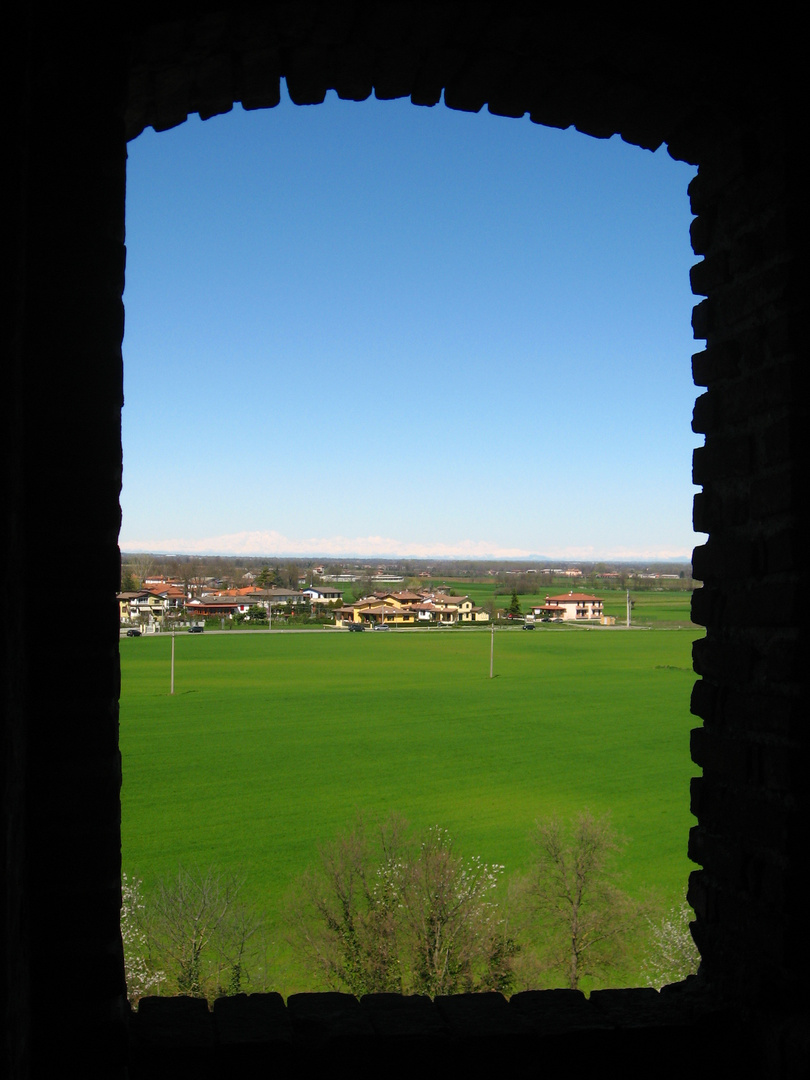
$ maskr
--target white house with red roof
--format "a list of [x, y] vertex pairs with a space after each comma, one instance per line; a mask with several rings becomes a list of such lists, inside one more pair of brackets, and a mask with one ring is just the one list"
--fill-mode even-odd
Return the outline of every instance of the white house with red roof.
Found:
[[532, 611], [536, 618], [545, 618], [560, 619], [567, 621], [601, 620], [603, 613], [603, 601], [597, 596], [572, 591], [568, 593], [555, 596], [546, 596], [544, 605], [533, 605]]

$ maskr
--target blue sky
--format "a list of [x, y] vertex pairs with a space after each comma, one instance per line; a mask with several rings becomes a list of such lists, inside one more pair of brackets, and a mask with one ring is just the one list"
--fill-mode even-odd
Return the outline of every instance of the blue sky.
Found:
[[323, 106], [295, 107], [284, 95], [278, 108], [190, 121], [166, 133], [145, 132], [130, 144], [127, 183], [127, 248], [122, 549], [256, 555], [508, 557], [686, 559], [697, 542], [691, 525], [692, 355], [689, 226], [688, 184], [695, 170], [666, 155], [518, 120], [415, 107], [407, 101], [343, 103], [331, 92]]

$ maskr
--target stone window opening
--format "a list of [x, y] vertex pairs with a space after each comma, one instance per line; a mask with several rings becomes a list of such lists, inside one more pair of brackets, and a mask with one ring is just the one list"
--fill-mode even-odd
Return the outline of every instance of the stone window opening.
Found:
[[[124, 345], [125, 363], [126, 365], [127, 349], [127, 342], [125, 337]], [[223, 316], [223, 322], [227, 323], [228, 317], [228, 313], [224, 311]], [[435, 107], [441, 109], [445, 107], [442, 102]], [[584, 611], [578, 611], [577, 616], [578, 618], [584, 614]], [[509, 121], [502, 119], [499, 121], [502, 123], [506, 123]], [[686, 843], [686, 836], [684, 836], [684, 847]], [[137, 357], [132, 361], [137, 363]], [[579, 137], [583, 139], [586, 137], [584, 135]], [[124, 762], [124, 769], [126, 769], [126, 762]], [[124, 299], [126, 303], [126, 292], [125, 294]], [[385, 108], [384, 104], [381, 108]], [[686, 705], [686, 702], [683, 703]], [[130, 188], [131, 190], [131, 183]], [[126, 461], [125, 466], [126, 468]]]
[[[10, 11], [8, 72], [15, 88], [8, 129], [10, 299], [3, 478], [9, 604], [29, 589], [34, 569], [53, 564], [53, 522], [60, 522], [59, 551], [65, 563], [96, 567], [84, 598], [87, 634], [43, 634], [23, 608], [4, 636], [3, 867], [4, 1061], [12, 1078], [59, 1074], [72, 1063], [87, 1077], [204, 1076], [223, 1063], [234, 1076], [271, 1065], [281, 1073], [346, 1064], [370, 1073], [425, 1060], [506, 1068], [531, 1059], [557, 1070], [576, 1056], [584, 1071], [610, 1066], [624, 1075], [803, 1077], [807, 1075], [807, 944], [801, 900], [807, 816], [806, 631], [800, 618], [808, 512], [802, 481], [808, 432], [804, 371], [804, 290], [796, 286], [804, 260], [805, 200], [800, 38], [783, 19], [731, 20], [703, 11], [698, 23], [649, 12], [642, 23], [617, 12], [535, 11], [516, 5], [442, 5], [430, 16], [417, 4], [332, 6], [316, 3], [221, 9], [216, 4], [112, 9], [92, 25], [73, 9], [35, 5]], [[695, 429], [707, 439], [694, 456], [695, 526], [709, 538], [694, 551], [694, 576], [705, 584], [693, 601], [694, 618], [708, 630], [695, 655], [693, 758], [704, 772], [693, 788], [691, 899], [703, 962], [696, 990], [647, 1000], [639, 989], [591, 1003], [586, 1019], [554, 995], [516, 1016], [514, 1003], [447, 1001], [426, 1010], [410, 1001], [351, 1003], [326, 995], [295, 1005], [248, 1001], [212, 1014], [175, 1005], [150, 1021], [126, 1014], [118, 917], [120, 894], [117, 620], [122, 308], [125, 141], [150, 123], [165, 130], [195, 111], [212, 116], [239, 100], [253, 108], [276, 104], [279, 76], [290, 78], [296, 101], [315, 104], [330, 86], [346, 97], [410, 95], [417, 104], [447, 103], [515, 117], [528, 111], [540, 121], [651, 146], [664, 142], [700, 170], [691, 187], [694, 251], [695, 335], [707, 345], [695, 355]], [[70, 992], [54, 993], [53, 881], [60, 884], [60, 972], [71, 972]]]

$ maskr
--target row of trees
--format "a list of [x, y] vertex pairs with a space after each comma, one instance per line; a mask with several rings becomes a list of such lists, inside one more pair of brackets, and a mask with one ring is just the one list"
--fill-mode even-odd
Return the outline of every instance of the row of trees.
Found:
[[[295, 588], [302, 573], [309, 579], [313, 572], [313, 560], [235, 556], [165, 555], [150, 553], [130, 553], [122, 556], [122, 590], [135, 589], [151, 573], [158, 573], [197, 585], [211, 578], [231, 585], [244, 584], [245, 574], [249, 572], [264, 585]], [[350, 573], [367, 582], [374, 583], [374, 575], [381, 568], [416, 582], [426, 570], [434, 581], [495, 581], [498, 595], [509, 595], [514, 587], [519, 595], [530, 594], [549, 588], [571, 587], [572, 578], [539, 572], [543, 567], [536, 563], [530, 574], [527, 568], [517, 574], [514, 562], [448, 560], [433, 562], [414, 560], [377, 560], [373, 566], [353, 560], [346, 564], [333, 560], [321, 559], [328, 575]], [[583, 575], [576, 580], [576, 587], [636, 589], [670, 587], [692, 588], [691, 567], [688, 562], [680, 564], [665, 563], [631, 566], [626, 563], [604, 563], [575, 563]], [[638, 577], [639, 572], [678, 573], [678, 582]], [[604, 577], [614, 573], [619, 577]]]
[[[289, 943], [317, 986], [363, 994], [381, 992], [431, 995], [491, 990], [507, 993], [524, 988], [606, 983], [631, 952], [643, 954], [642, 974], [648, 985], [659, 987], [695, 972], [699, 958], [689, 931], [689, 907], [685, 904], [655, 919], [653, 905], [632, 898], [618, 887], [617, 860], [624, 844], [606, 819], [582, 813], [572, 823], [550, 818], [535, 825], [530, 870], [503, 888], [503, 867], [459, 854], [448, 831], [435, 826], [416, 834], [398, 817], [370, 827], [363, 819], [320, 850], [318, 860], [291, 891], [285, 918]], [[211, 997], [257, 987], [250, 966], [257, 961], [263, 922], [240, 901], [241, 882], [214, 872], [180, 871], [175, 879], [162, 882], [146, 902], [135, 884], [125, 880], [122, 923], [130, 998], [165, 992]]]
[[[246, 584], [245, 575], [249, 568], [240, 560], [219, 556], [158, 556], [146, 554], [124, 556], [122, 561], [121, 576], [121, 591], [133, 591], [142, 587], [147, 577], [155, 573], [183, 582], [187, 591], [199, 591], [213, 580], [224, 586], [237, 586]], [[251, 570], [254, 583], [261, 587], [273, 587], [298, 588], [301, 571], [297, 562], [276, 562], [271, 564], [254, 565]]]
[[697, 968], [698, 955], [689, 931], [689, 908], [685, 905], [656, 919], [654, 902], [633, 899], [619, 887], [617, 863], [624, 844], [607, 819], [584, 812], [570, 823], [554, 818], [537, 822], [533, 835], [531, 869], [510, 882], [508, 890], [498, 888], [504, 868], [459, 855], [447, 830], [432, 828], [415, 837], [402, 822], [392, 819], [371, 831], [363, 820], [321, 850], [320, 862], [303, 878], [289, 915], [298, 952], [324, 985], [360, 994], [378, 991], [436, 994], [565, 985], [577, 989], [585, 978], [604, 983], [616, 969], [626, 964], [630, 951], [644, 951], [643, 973], [649, 986], [680, 980]]

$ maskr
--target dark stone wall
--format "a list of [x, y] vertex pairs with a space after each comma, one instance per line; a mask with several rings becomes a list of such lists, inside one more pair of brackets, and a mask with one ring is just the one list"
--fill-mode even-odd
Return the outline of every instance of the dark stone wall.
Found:
[[8, 322], [3, 381], [8, 380], [10, 426], [4, 433], [4, 560], [13, 599], [3, 616], [4, 771], [3, 1020], [8, 1076], [38, 1075], [65, 1055], [79, 1050], [89, 1076], [121, 1073], [127, 1050], [121, 952], [116, 926], [120, 895], [120, 762], [117, 719], [119, 683], [115, 592], [119, 586], [118, 532], [120, 524], [122, 365], [124, 245], [126, 50], [99, 49], [92, 25], [80, 25], [66, 8], [45, 14], [34, 5], [17, 21], [20, 73], [9, 170], [18, 200], [10, 210], [14, 232], [10, 284], [14, 297], [13, 322]]
[[[10, 113], [6, 129], [10, 282], [6, 299], [2, 494], [7, 607], [2, 630], [2, 997], [4, 1074], [17, 1078], [78, 1072], [82, 1077], [241, 1074], [261, 1067], [285, 1074], [312, 1067], [390, 1073], [400, 1064], [430, 1072], [478, 1062], [577, 1062], [580, 1072], [618, 1061], [627, 1073], [805, 1076], [808, 1063], [807, 937], [801, 901], [807, 814], [806, 629], [802, 590], [807, 531], [806, 486], [805, 295], [799, 274], [808, 238], [799, 151], [798, 38], [783, 21], [688, 24], [673, 12], [635, 22], [616, 10], [593, 18], [521, 3], [217, 2], [110, 5], [91, 16], [34, 0], [8, 16]], [[196, 111], [206, 118], [233, 106], [273, 107], [284, 76], [296, 103], [318, 103], [330, 87], [346, 98], [411, 96], [414, 103], [492, 112], [629, 140], [699, 164], [692, 187], [694, 248], [695, 336], [707, 345], [692, 361], [698, 387], [693, 428], [706, 436], [694, 459], [696, 528], [710, 535], [694, 554], [695, 617], [708, 631], [696, 649], [693, 754], [704, 775], [694, 783], [690, 854], [700, 866], [689, 883], [703, 968], [690, 985], [659, 995], [633, 990], [578, 1000], [552, 995], [426, 1001], [304, 996], [284, 1004], [271, 996], [219, 1003], [212, 1014], [201, 1003], [147, 1002], [133, 1018], [126, 1007], [118, 918], [120, 887], [117, 616], [124, 201], [126, 141], [148, 125], [163, 130]], [[30, 598], [47, 587], [53, 616], [49, 627]], [[81, 602], [81, 627], [59, 615]]]
[[774, 111], [767, 126], [718, 143], [706, 156], [691, 187], [693, 249], [705, 258], [692, 271], [693, 291], [706, 297], [694, 310], [695, 336], [706, 339], [706, 349], [692, 360], [696, 384], [707, 389], [696, 400], [693, 429], [705, 435], [705, 445], [694, 453], [694, 480], [704, 488], [695, 499], [694, 526], [710, 536], [694, 553], [693, 572], [706, 586], [694, 594], [693, 615], [707, 627], [706, 639], [695, 644], [693, 710], [705, 723], [693, 732], [693, 757], [705, 774], [693, 783], [692, 808], [699, 821], [690, 838], [690, 855], [705, 868], [692, 876], [690, 898], [698, 914], [697, 933], [707, 972], [725, 992], [772, 1004], [802, 994], [808, 942], [801, 928], [801, 858], [807, 818], [807, 770], [806, 693], [807, 638], [803, 580], [807, 537], [804, 501], [808, 413], [801, 339], [805, 302], [798, 256], [804, 200], [799, 163], [790, 150], [784, 115]]

